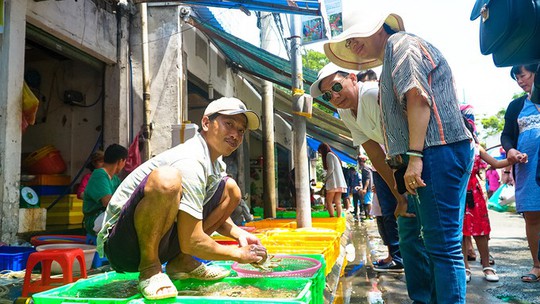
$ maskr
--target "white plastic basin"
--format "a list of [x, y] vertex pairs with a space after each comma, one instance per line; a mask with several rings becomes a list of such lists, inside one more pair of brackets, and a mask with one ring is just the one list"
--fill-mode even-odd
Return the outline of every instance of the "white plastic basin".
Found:
[[[50, 244], [40, 245], [36, 247], [36, 251], [41, 251], [53, 249], [79, 248], [83, 250], [85, 258], [86, 270], [90, 270], [96, 251], [96, 246], [94, 245], [83, 244], [69, 243], [62, 243], [60, 244]], [[53, 262], [51, 266], [51, 273], [56, 274], [62, 273], [62, 269], [59, 263]], [[80, 266], [78, 260], [76, 259], [73, 266], [73, 272], [80, 272]]]

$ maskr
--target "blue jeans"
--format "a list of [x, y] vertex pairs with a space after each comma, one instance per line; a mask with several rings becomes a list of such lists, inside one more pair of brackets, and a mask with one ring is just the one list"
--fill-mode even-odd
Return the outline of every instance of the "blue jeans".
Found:
[[402, 257], [400, 252], [399, 241], [398, 227], [394, 212], [397, 205], [397, 202], [390, 189], [382, 177], [375, 171], [373, 171], [373, 183], [374, 183], [379, 204], [381, 208], [382, 216], [382, 220], [377, 222], [377, 223], [381, 225], [380, 229], [381, 238], [388, 247], [390, 255], [397, 264], [402, 264], [403, 262]]
[[464, 213], [466, 188], [472, 167], [473, 159], [473, 151], [469, 141], [463, 141], [455, 143], [424, 149], [422, 177], [427, 186], [417, 189], [418, 196], [409, 195], [409, 211], [416, 213], [417, 218], [402, 218], [398, 219], [401, 251], [403, 257], [409, 297], [416, 303], [466, 303], [466, 293], [465, 270], [461, 248], [463, 213]]

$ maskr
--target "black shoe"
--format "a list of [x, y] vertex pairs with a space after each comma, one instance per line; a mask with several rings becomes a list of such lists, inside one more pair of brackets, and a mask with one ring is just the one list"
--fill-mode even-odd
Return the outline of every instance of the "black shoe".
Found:
[[374, 271], [379, 272], [388, 272], [399, 273], [404, 272], [404, 267], [402, 264], [398, 264], [393, 261], [390, 262], [382, 265], [377, 265], [373, 267]]

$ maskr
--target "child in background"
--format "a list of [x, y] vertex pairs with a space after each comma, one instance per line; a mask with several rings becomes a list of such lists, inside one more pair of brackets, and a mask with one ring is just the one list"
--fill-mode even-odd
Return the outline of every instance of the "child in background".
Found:
[[90, 170], [90, 172], [83, 176], [79, 185], [77, 188], [77, 198], [81, 199], [82, 200], [84, 196], [84, 191], [92, 174], [92, 172], [96, 169], [102, 168], [104, 164], [104, 152], [102, 151], [95, 151], [91, 156], [91, 161], [87, 164], [86, 168]]
[[488, 193], [488, 198], [492, 198], [491, 197], [495, 191], [499, 188], [500, 184], [500, 177], [497, 171], [497, 169], [492, 166], [489, 166], [486, 171], [486, 178], [488, 181], [488, 188], [487, 195]]

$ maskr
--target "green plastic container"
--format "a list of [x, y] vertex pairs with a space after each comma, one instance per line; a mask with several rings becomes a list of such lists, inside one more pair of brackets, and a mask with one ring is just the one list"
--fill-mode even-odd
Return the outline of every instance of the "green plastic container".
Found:
[[[138, 273], [121, 274], [114, 272], [109, 272], [84, 280], [80, 280], [76, 282], [43, 292], [35, 294], [32, 297], [35, 304], [90, 303], [128, 303], [132, 304], [139, 303], [172, 303], [199, 304], [224, 303], [253, 304], [257, 303], [266, 304], [276, 304], [280, 303], [305, 304], [310, 303], [312, 298], [311, 291], [312, 281], [308, 278], [239, 278], [231, 277], [216, 281], [204, 281], [191, 279], [174, 281], [175, 285], [180, 292], [200, 287], [210, 286], [214, 284], [228, 284], [228, 286], [252, 286], [263, 289], [291, 289], [298, 293], [295, 298], [259, 298], [184, 296], [157, 301], [149, 301], [144, 299], [141, 294], [136, 291], [132, 293], [124, 293], [125, 297], [111, 297], [110, 286], [129, 286], [131, 291], [136, 286]], [[95, 292], [101, 292], [108, 296], [100, 297], [96, 296]], [[92, 297], [85, 295], [93, 291]], [[104, 288], [105, 284], [109, 287]]]
[[[326, 263], [323, 254], [290, 254], [292, 255], [311, 258], [316, 260], [320, 262], [321, 266], [319, 270], [312, 276], [308, 278], [312, 281], [311, 288], [311, 304], [324, 304], [324, 291], [326, 284], [326, 279], [325, 275], [326, 267]], [[237, 273], [231, 269], [232, 261], [212, 261], [211, 264], [223, 267], [232, 271], [230, 277], [237, 277]], [[280, 278], [272, 277], [268, 277], [267, 280], [280, 279], [278, 280], [287, 279], [295, 279], [297, 278], [286, 277]]]

